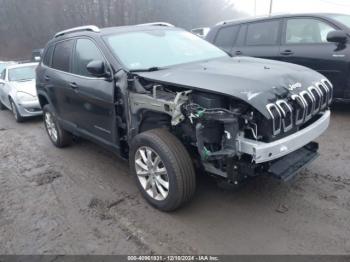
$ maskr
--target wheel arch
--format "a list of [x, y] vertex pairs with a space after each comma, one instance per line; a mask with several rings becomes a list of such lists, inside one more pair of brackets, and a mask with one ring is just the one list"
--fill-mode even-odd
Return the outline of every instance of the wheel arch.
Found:
[[48, 98], [46, 94], [39, 92], [38, 95], [38, 99], [41, 107], [42, 109], [45, 105], [50, 104], [51, 104], [49, 99]]
[[157, 111], [145, 109], [139, 112], [139, 114], [138, 133], [140, 133], [148, 131], [154, 129], [165, 128], [169, 129], [171, 126], [171, 116], [165, 113]]

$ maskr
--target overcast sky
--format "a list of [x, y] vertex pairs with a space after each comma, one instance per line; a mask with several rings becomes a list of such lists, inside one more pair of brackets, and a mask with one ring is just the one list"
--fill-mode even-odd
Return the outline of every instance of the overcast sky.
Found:
[[[322, 12], [343, 13], [350, 14], [350, 0], [273, 0], [273, 13], [295, 13], [318, 12]], [[250, 15], [254, 15], [254, 11], [255, 1], [256, 1], [256, 11], [257, 15], [263, 15], [268, 14], [270, 2], [269, 0], [230, 0], [235, 4], [236, 8]]]

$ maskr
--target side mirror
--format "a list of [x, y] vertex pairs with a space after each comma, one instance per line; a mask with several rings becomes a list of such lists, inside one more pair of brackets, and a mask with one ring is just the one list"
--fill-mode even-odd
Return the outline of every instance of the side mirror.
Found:
[[111, 75], [109, 74], [111, 73], [107, 72], [106, 67], [104, 62], [99, 60], [93, 60], [87, 64], [87, 69], [90, 74], [97, 77], [108, 77]]
[[342, 44], [346, 43], [348, 38], [347, 34], [343, 31], [339, 30], [335, 30], [328, 33], [327, 37], [327, 41], [330, 42]]

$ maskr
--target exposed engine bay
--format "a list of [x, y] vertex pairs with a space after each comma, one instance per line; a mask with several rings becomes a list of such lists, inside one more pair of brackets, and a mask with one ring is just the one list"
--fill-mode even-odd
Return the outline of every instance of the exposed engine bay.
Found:
[[[225, 179], [232, 183], [237, 184], [246, 178], [262, 174], [273, 173], [280, 178], [286, 179], [291, 177], [300, 167], [314, 159], [317, 155], [318, 144], [308, 141], [300, 141], [298, 148], [292, 149], [284, 149], [283, 145], [276, 144], [292, 134], [306, 128], [322, 116], [325, 110], [318, 112], [312, 121], [307, 124], [294, 125], [276, 135], [276, 118], [268, 119], [261, 113], [244, 101], [214, 93], [210, 93], [157, 83], [135, 77], [132, 82], [132, 86], [128, 95], [130, 112], [131, 126], [138, 128], [134, 133], [157, 127], [166, 127], [182, 141], [192, 154], [201, 168], [209, 173]], [[294, 117], [291, 112], [280, 119], [280, 127], [281, 131], [289, 117], [294, 122]], [[274, 148], [264, 148], [265, 145], [274, 145]], [[302, 113], [298, 111], [297, 117]], [[327, 122], [323, 127], [328, 126]], [[262, 158], [264, 154], [268, 155]]]

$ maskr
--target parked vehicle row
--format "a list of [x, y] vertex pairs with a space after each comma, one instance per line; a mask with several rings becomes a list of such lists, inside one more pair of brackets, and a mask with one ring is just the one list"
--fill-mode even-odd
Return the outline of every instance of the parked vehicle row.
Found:
[[188, 32], [165, 23], [107, 28], [101, 29], [95, 26], [87, 26], [69, 29], [58, 33], [48, 42], [43, 53], [43, 58], [37, 69], [36, 82], [38, 98], [44, 113], [44, 121], [47, 132], [53, 144], [58, 147], [64, 147], [70, 144], [73, 135], [86, 138], [104, 146], [129, 161], [131, 171], [143, 196], [150, 204], [163, 211], [174, 210], [190, 200], [194, 195], [196, 184], [196, 173], [207, 173], [221, 181], [237, 185], [248, 178], [260, 175], [270, 175], [287, 180], [318, 156], [318, 144], [313, 141], [327, 129], [330, 119], [329, 105], [332, 101], [333, 86], [326, 76], [302, 66], [263, 59], [244, 57], [232, 57], [214, 45]]
[[303, 14], [301, 15], [282, 15], [262, 18], [230, 21], [220, 23], [211, 29], [206, 38], [209, 42], [213, 43], [233, 56], [250, 56], [288, 62], [301, 65], [315, 70], [327, 77], [334, 84], [334, 98], [340, 100], [346, 100], [350, 101], [350, 48], [349, 44], [350, 32], [350, 15], [336, 14]]

